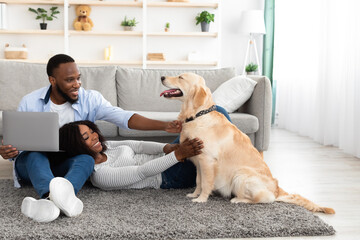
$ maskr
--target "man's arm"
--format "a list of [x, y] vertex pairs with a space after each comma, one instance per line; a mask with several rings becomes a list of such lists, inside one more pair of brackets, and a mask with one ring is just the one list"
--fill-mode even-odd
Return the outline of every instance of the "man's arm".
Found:
[[86, 101], [83, 102], [92, 102], [90, 109], [96, 109], [90, 112], [96, 114], [86, 119], [94, 122], [96, 120], [104, 120], [113, 123], [119, 127], [126, 129], [147, 130], [161, 130], [166, 131], [170, 133], [180, 133], [181, 129], [181, 122], [179, 121], [166, 122], [157, 120], [150, 119], [142, 116], [131, 111], [124, 110], [117, 106], [113, 106], [98, 92], [94, 90], [91, 90], [86, 93], [88, 93]]
[[177, 133], [181, 132], [181, 129], [182, 125], [180, 121], [165, 122], [163, 121], [155, 120], [144, 117], [138, 114], [134, 114], [129, 120], [128, 122], [128, 126], [130, 129], [143, 130], [162, 130], [166, 131], [170, 133]]

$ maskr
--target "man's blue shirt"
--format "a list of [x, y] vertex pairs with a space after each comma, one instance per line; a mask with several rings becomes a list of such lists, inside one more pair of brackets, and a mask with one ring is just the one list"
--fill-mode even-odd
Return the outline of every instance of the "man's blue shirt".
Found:
[[[110, 122], [116, 125], [121, 128], [128, 129], [128, 122], [132, 115], [133, 116], [134, 112], [130, 111], [126, 111], [118, 107], [111, 105], [98, 91], [92, 90], [85, 90], [82, 86], [79, 90], [78, 101], [71, 105], [74, 110], [74, 117], [75, 121], [84, 120], [88, 120], [94, 122], [97, 120], [102, 120]], [[18, 111], [34, 112], [50, 112], [50, 101], [51, 85], [46, 87], [36, 90], [29, 94], [23, 97], [18, 107]]]

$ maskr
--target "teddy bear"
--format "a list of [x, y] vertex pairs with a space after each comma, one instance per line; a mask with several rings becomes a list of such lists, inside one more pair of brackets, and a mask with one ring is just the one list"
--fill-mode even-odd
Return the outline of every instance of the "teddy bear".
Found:
[[90, 17], [89, 16], [91, 12], [91, 7], [87, 5], [78, 5], [75, 10], [76, 10], [76, 14], [77, 18], [74, 20], [73, 25], [75, 30], [79, 31], [83, 30], [86, 31], [90, 31], [94, 25]]

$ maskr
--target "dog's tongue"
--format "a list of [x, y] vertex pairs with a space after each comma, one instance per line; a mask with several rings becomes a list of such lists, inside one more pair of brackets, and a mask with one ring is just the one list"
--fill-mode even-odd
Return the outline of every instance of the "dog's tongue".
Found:
[[176, 89], [171, 89], [163, 91], [160, 95], [160, 97], [164, 95], [165, 93], [167, 95], [172, 93], [178, 90]]

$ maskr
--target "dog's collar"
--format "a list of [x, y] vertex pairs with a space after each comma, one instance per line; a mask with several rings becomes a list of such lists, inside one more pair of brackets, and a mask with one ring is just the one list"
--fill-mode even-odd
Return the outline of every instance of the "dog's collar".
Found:
[[216, 110], [216, 105], [212, 105], [211, 107], [205, 110], [203, 110], [199, 112], [195, 115], [195, 117], [186, 118], [185, 123], [186, 121], [186, 123], [191, 121], [198, 117], [199, 117], [215, 110]]

